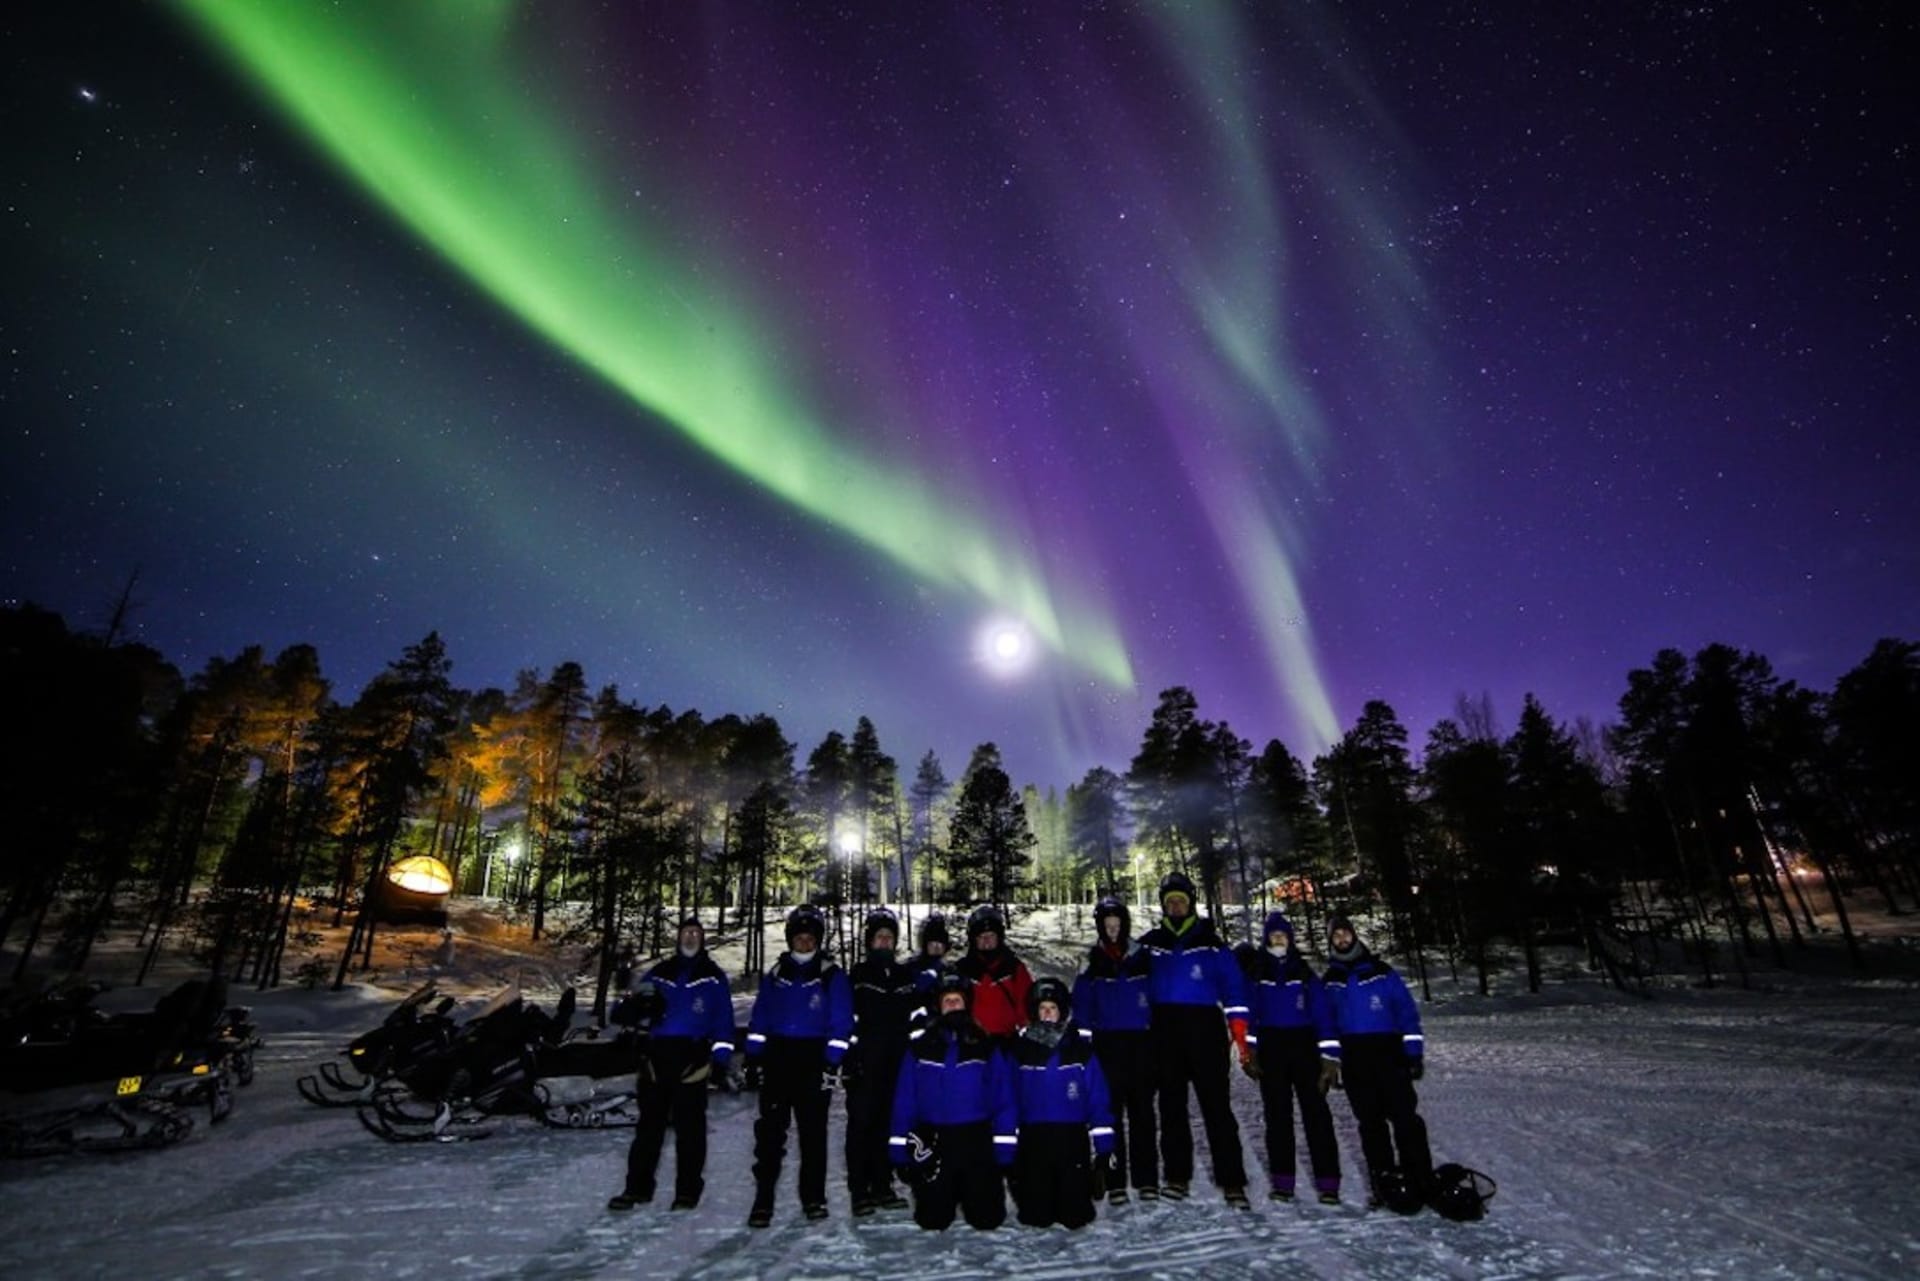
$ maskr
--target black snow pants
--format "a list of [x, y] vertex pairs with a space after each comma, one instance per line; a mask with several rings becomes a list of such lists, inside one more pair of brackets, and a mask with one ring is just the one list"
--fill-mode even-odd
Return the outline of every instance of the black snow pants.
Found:
[[799, 1152], [799, 1195], [802, 1206], [826, 1205], [827, 1125], [831, 1094], [822, 1088], [825, 1048], [824, 1038], [769, 1037], [760, 1056], [762, 1072], [758, 1117], [755, 1124], [755, 1207], [772, 1209], [786, 1147], [786, 1137], [790, 1123], [797, 1128]]
[[628, 1153], [625, 1193], [641, 1200], [651, 1200], [656, 1190], [656, 1172], [668, 1125], [675, 1131], [675, 1198], [698, 1201], [704, 1188], [703, 1171], [707, 1153], [707, 1108], [708, 1082], [682, 1083], [680, 1078], [689, 1068], [704, 1063], [712, 1052], [709, 1043], [683, 1037], [651, 1038], [646, 1049], [649, 1075], [638, 1083], [639, 1123]]
[[1223, 1188], [1244, 1188], [1247, 1184], [1238, 1126], [1229, 1102], [1229, 1039], [1224, 1015], [1216, 1006], [1162, 1004], [1153, 1007], [1151, 1022], [1157, 1081], [1161, 1146], [1166, 1182], [1191, 1184], [1196, 1158], [1186, 1096], [1190, 1084], [1197, 1099], [1211, 1152], [1213, 1182]]
[[1425, 1189], [1431, 1181], [1432, 1161], [1426, 1125], [1417, 1112], [1417, 1096], [1412, 1083], [1401, 1036], [1393, 1034], [1368, 1034], [1341, 1038], [1342, 1078], [1359, 1130], [1370, 1179], [1376, 1180], [1386, 1170], [1398, 1168], [1414, 1188]]
[[1337, 1144], [1329, 1106], [1319, 1087], [1321, 1064], [1316, 1031], [1312, 1028], [1259, 1028], [1256, 1056], [1265, 1123], [1267, 1164], [1273, 1188], [1293, 1192], [1296, 1176], [1294, 1113], [1296, 1101], [1307, 1142], [1317, 1192], [1338, 1192], [1341, 1178]]
[[1057, 1224], [1072, 1229], [1089, 1225], [1095, 1216], [1092, 1192], [1089, 1133], [1085, 1124], [1057, 1123], [1023, 1123], [1020, 1127], [1013, 1182], [1014, 1199], [1020, 1223], [1043, 1228]]
[[935, 1127], [935, 1140], [939, 1156], [939, 1175], [930, 1183], [914, 1189], [914, 1218], [922, 1229], [945, 1230], [953, 1223], [957, 1211], [963, 1213], [968, 1224], [977, 1229], [992, 1229], [1003, 1225], [1006, 1212], [1003, 1174], [997, 1162], [990, 1124], [982, 1123]]
[[1105, 1159], [1106, 1187], [1111, 1190], [1129, 1186], [1150, 1187], [1158, 1185], [1158, 1158], [1155, 1116], [1155, 1080], [1149, 1031], [1096, 1031], [1093, 1044], [1110, 1092], [1116, 1140], [1112, 1154]]
[[856, 1048], [855, 1073], [847, 1092], [848, 1119], [845, 1140], [845, 1163], [850, 1194], [856, 1203], [881, 1200], [893, 1194], [888, 1142], [893, 1099], [907, 1045], [906, 1038], [884, 1040], [863, 1036]]

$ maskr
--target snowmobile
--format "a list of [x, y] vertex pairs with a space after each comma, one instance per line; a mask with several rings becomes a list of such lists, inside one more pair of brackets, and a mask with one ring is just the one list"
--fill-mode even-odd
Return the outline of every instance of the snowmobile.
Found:
[[516, 985], [502, 992], [460, 1026], [448, 1044], [397, 1066], [358, 1107], [363, 1126], [392, 1142], [461, 1141], [487, 1137], [489, 1120], [530, 1114], [549, 1126], [570, 1129], [637, 1125], [635, 1085], [645, 1043], [636, 1031], [572, 1030], [576, 993], [567, 988], [551, 1014], [524, 1000]]
[[457, 1001], [450, 995], [434, 1001], [439, 992], [431, 981], [405, 998], [376, 1028], [355, 1038], [346, 1048], [347, 1070], [331, 1060], [296, 1080], [296, 1087], [303, 1097], [317, 1105], [338, 1107], [355, 1106], [370, 1100], [376, 1087], [400, 1070], [451, 1046], [459, 1028], [451, 1013]]
[[107, 1015], [92, 1005], [102, 988], [96, 984], [58, 990], [16, 1007], [4, 1021], [4, 1044], [0, 1044], [0, 1089], [30, 1098], [0, 1118], [0, 1155], [22, 1156], [164, 1147], [185, 1138], [193, 1129], [192, 1107], [206, 1106], [210, 1123], [222, 1122], [232, 1111], [235, 1086], [253, 1078], [253, 1053], [260, 1043], [247, 1008], [226, 1006], [226, 982], [217, 978], [189, 980], [162, 997], [151, 1012]]

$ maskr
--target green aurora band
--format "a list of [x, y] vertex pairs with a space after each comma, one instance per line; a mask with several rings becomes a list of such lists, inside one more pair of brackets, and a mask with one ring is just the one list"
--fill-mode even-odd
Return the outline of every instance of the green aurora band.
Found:
[[711, 266], [684, 266], [665, 239], [647, 236], [630, 210], [615, 210], [589, 177], [592, 167], [518, 84], [505, 52], [517, 0], [444, 0], [349, 6], [246, 0], [183, 0], [204, 30], [337, 165], [474, 283], [521, 321], [739, 473], [807, 513], [854, 536], [927, 582], [969, 591], [1022, 620], [1049, 646], [1115, 687], [1133, 689], [1132, 665], [1116, 628], [1100, 609], [1055, 598], [1039, 568], [914, 472], [838, 440], [804, 405], [771, 357], [781, 339], [750, 321], [749, 293]]

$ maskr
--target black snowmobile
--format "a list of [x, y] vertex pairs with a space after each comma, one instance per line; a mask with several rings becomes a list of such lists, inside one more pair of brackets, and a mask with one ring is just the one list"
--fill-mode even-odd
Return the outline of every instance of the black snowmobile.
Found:
[[211, 1123], [223, 1121], [232, 1111], [235, 1087], [252, 1081], [254, 1052], [261, 1043], [246, 1007], [228, 1007], [224, 979], [191, 979], [160, 998], [151, 1012], [106, 1014], [92, 1004], [102, 989], [97, 983], [59, 989], [15, 1004], [0, 1021], [0, 1089], [13, 1096], [0, 1104], [0, 1155], [33, 1156], [78, 1151], [113, 1151], [166, 1146], [187, 1137], [195, 1124], [190, 1109], [205, 1105]]
[[393, 1142], [456, 1141], [486, 1137], [488, 1120], [525, 1114], [562, 1129], [637, 1125], [635, 1082], [645, 1043], [634, 1031], [572, 1030], [575, 991], [566, 989], [552, 1014], [524, 1000], [517, 986], [505, 990], [460, 1026], [447, 1044], [394, 1064], [390, 1077], [376, 1085], [358, 1110], [362, 1124], [378, 1136]]
[[355, 1038], [346, 1049], [347, 1068], [329, 1060], [312, 1073], [297, 1078], [296, 1087], [303, 1097], [320, 1106], [347, 1107], [370, 1101], [376, 1087], [400, 1070], [452, 1046], [459, 1027], [451, 1013], [457, 1001], [450, 995], [433, 1000], [439, 993], [431, 981], [404, 999], [378, 1027]]

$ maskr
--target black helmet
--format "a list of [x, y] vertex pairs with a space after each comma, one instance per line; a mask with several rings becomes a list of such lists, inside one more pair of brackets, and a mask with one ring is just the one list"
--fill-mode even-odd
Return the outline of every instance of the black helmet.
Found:
[[1174, 893], [1180, 893], [1186, 896], [1190, 905], [1197, 905], [1198, 898], [1194, 884], [1190, 877], [1183, 872], [1175, 871], [1167, 874], [1161, 881], [1159, 887], [1159, 899], [1163, 906], [1168, 896]]
[[823, 945], [827, 934], [826, 920], [820, 909], [812, 904], [801, 904], [793, 909], [787, 916], [785, 927], [785, 938], [790, 948], [797, 936], [803, 933], [809, 933], [816, 939], [816, 943]]
[[971, 1011], [972, 993], [972, 983], [967, 977], [956, 972], [947, 971], [942, 973], [929, 991], [927, 999], [929, 1011], [938, 1017], [943, 996], [951, 992], [957, 992], [962, 996], [968, 1010]]
[[1415, 1180], [1404, 1171], [1397, 1168], [1389, 1168], [1374, 1175], [1373, 1182], [1375, 1195], [1381, 1204], [1396, 1213], [1408, 1215], [1417, 1213], [1425, 1204], [1424, 1190], [1416, 1185]]
[[995, 933], [1004, 944], [1006, 937], [1006, 930], [1004, 918], [998, 908], [990, 904], [984, 904], [973, 909], [967, 920], [967, 933], [969, 946], [982, 934], [990, 931]]
[[872, 949], [875, 934], [882, 929], [892, 932], [897, 947], [900, 937], [900, 924], [897, 915], [889, 909], [882, 907], [870, 911], [864, 919], [862, 931], [862, 941], [865, 948]]
[[1428, 1202], [1436, 1212], [1446, 1218], [1458, 1221], [1473, 1221], [1484, 1217], [1486, 1204], [1493, 1198], [1496, 1188], [1494, 1181], [1488, 1176], [1455, 1163], [1445, 1163], [1433, 1172]]
[[1101, 942], [1105, 942], [1104, 922], [1108, 919], [1117, 917], [1121, 923], [1121, 940], [1131, 937], [1131, 925], [1130, 910], [1124, 901], [1115, 895], [1107, 895], [1099, 900], [1095, 908], [1095, 925]]
[[920, 948], [924, 951], [929, 942], [936, 941], [947, 947], [952, 946], [945, 916], [939, 913], [933, 913], [924, 918], [919, 927], [918, 935]]
[[1063, 1024], [1071, 1015], [1072, 1003], [1071, 992], [1067, 984], [1059, 978], [1049, 976], [1037, 979], [1030, 987], [1027, 998], [1027, 1014], [1030, 1022], [1039, 1023], [1039, 1007], [1042, 1002], [1052, 1001], [1060, 1010], [1060, 1020]]

